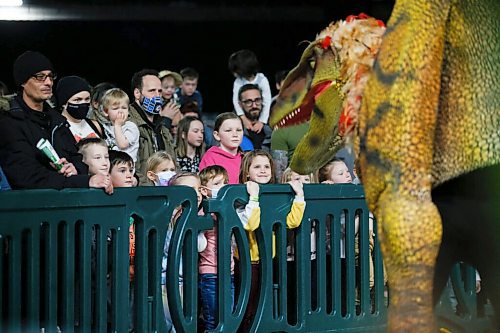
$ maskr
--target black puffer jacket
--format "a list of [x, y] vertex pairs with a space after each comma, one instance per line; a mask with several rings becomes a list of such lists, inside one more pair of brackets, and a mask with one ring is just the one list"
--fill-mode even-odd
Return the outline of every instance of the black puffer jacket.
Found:
[[[12, 188], [17, 189], [51, 188], [55, 189], [70, 188], [84, 188], [89, 186], [88, 169], [82, 161], [82, 157], [77, 151], [74, 138], [69, 129], [69, 125], [63, 116], [45, 104], [43, 112], [31, 110], [19, 96], [18, 96], [10, 101], [10, 111], [0, 111], [0, 164]], [[51, 142], [60, 157], [64, 157], [76, 167], [79, 175], [68, 177], [60, 174], [51, 166], [48, 158], [36, 148], [36, 144], [43, 137]]]

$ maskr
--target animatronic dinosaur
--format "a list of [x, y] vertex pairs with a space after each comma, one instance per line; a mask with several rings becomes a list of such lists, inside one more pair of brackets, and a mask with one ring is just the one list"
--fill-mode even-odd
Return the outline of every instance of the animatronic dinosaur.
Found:
[[310, 128], [295, 151], [290, 167], [302, 175], [320, 168], [343, 144], [351, 144], [360, 158], [362, 178], [369, 207], [375, 214], [391, 291], [388, 330], [406, 332], [432, 332], [436, 329], [432, 308], [443, 288], [453, 263], [459, 260], [470, 263], [479, 270], [484, 286], [498, 316], [500, 309], [500, 216], [494, 206], [500, 203], [498, 176], [500, 168], [500, 2], [496, 0], [454, 1], [437, 0], [423, 1], [397, 1], [386, 30], [381, 22], [362, 14], [330, 25], [305, 50], [298, 65], [288, 75], [272, 113], [271, 126], [282, 127], [299, 123], [310, 118]]

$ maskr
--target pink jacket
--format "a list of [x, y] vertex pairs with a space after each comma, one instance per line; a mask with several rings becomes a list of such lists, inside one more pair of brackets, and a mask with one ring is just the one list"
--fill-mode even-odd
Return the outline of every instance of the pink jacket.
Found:
[[235, 156], [223, 150], [219, 147], [213, 146], [204, 154], [199, 165], [199, 171], [203, 170], [205, 167], [213, 165], [219, 165], [223, 167], [227, 170], [229, 177], [229, 184], [239, 184], [239, 175], [241, 163], [242, 155], [241, 153], [237, 153]]
[[[205, 235], [207, 241], [207, 245], [204, 251], [199, 253], [199, 274], [217, 274], [217, 227], [216, 229], [217, 222], [217, 218], [214, 214], [210, 214], [214, 220], [214, 228], [210, 230], [205, 231], [204, 235]], [[231, 262], [231, 274], [235, 273], [234, 272], [233, 246], [231, 243], [231, 256], [230, 254]]]

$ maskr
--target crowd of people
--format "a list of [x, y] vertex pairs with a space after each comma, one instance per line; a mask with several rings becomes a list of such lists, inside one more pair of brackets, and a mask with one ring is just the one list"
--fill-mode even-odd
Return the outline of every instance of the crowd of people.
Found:
[[[121, 88], [105, 82], [92, 86], [80, 76], [67, 76], [57, 80], [54, 66], [46, 56], [38, 52], [28, 51], [20, 55], [14, 62], [13, 71], [17, 94], [3, 98], [0, 107], [0, 169], [1, 189], [68, 188], [101, 188], [110, 195], [118, 187], [182, 185], [192, 187], [198, 196], [199, 214], [204, 214], [201, 205], [202, 199], [216, 197], [219, 189], [226, 184], [245, 184], [250, 200], [235, 208], [249, 239], [252, 274], [250, 298], [255, 300], [259, 290], [259, 256], [255, 231], [260, 224], [259, 187], [271, 183], [289, 183], [295, 194], [286, 222], [287, 228], [294, 229], [301, 224], [306, 204], [302, 184], [318, 182], [333, 184], [354, 182], [351, 173], [344, 160], [334, 159], [314, 174], [299, 175], [286, 166], [302, 132], [308, 125], [300, 126], [292, 142], [284, 142], [285, 136], [275, 134], [268, 124], [272, 101], [270, 84], [265, 75], [260, 72], [257, 58], [251, 50], [240, 50], [230, 56], [228, 66], [235, 79], [233, 89], [233, 111], [218, 114], [212, 127], [203, 122], [203, 98], [197, 87], [199, 76], [194, 68], [186, 68], [177, 73], [169, 70], [157, 71], [148, 68], [132, 74], [130, 96]], [[217, 251], [216, 227], [198, 235], [200, 287], [204, 329], [214, 329], [217, 325]], [[182, 211], [180, 206], [174, 213], [168, 228], [163, 265], [165, 274], [169, 242], [175, 224]], [[240, 331], [245, 332], [250, 329], [257, 303], [252, 301], [247, 308]], [[232, 291], [238, 294], [238, 285], [233, 282], [238, 273], [238, 254], [236, 249], [232, 266]], [[130, 279], [134, 276], [134, 243], [130, 243]], [[287, 249], [289, 261], [293, 262], [294, 254], [293, 243]], [[279, 72], [276, 78], [278, 90], [286, 72]], [[167, 306], [164, 314], [168, 324], [172, 324]], [[311, 260], [315, 260], [315, 244], [311, 245]], [[129, 232], [134, 240], [134, 224], [132, 220]], [[290, 291], [289, 303], [297, 302]], [[166, 277], [163, 273], [162, 284], [166, 285]], [[218, 217], [212, 215], [216, 226]], [[374, 231], [370, 222], [370, 235]]]

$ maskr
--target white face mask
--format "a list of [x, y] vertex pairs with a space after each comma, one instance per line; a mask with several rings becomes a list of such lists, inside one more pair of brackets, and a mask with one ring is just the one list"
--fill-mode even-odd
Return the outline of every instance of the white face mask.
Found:
[[160, 186], [168, 186], [170, 179], [177, 173], [174, 171], [163, 171], [165, 172], [160, 172], [156, 174], [158, 178], [158, 183], [155, 185]]
[[211, 189], [211, 195], [212, 193], [211, 197], [213, 198], [216, 198], [219, 191], [218, 187], [217, 189]]

